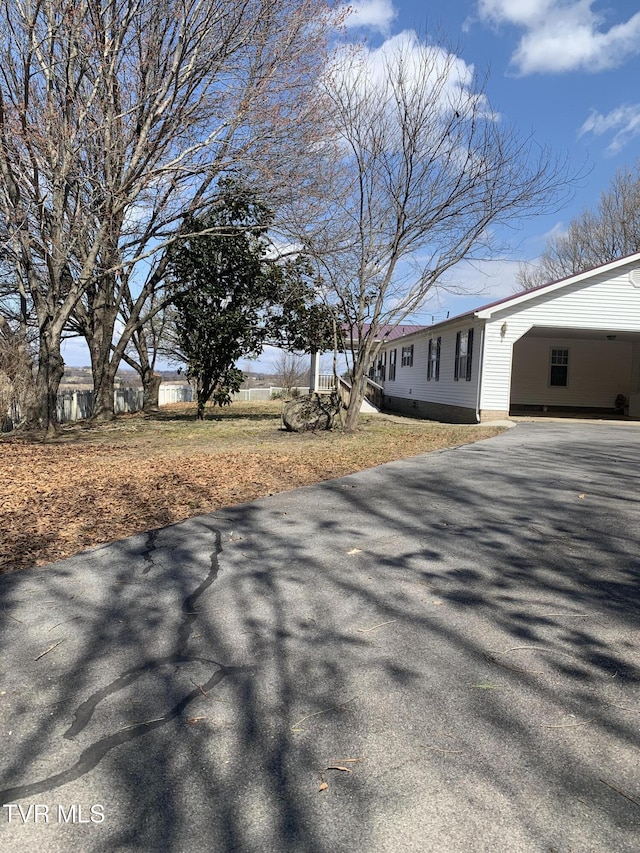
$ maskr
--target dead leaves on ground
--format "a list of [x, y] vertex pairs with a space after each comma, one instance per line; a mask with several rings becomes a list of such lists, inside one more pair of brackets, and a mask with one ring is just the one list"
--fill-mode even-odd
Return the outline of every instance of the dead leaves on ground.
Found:
[[102, 430], [92, 443], [83, 430], [74, 441], [65, 433], [61, 441], [41, 444], [20, 440], [0, 441], [0, 573], [47, 563], [74, 554], [86, 548], [150, 530], [219, 509], [419, 453], [486, 437], [498, 430], [430, 425], [391, 426], [383, 421], [374, 422], [355, 435], [324, 434], [315, 438], [281, 433], [278, 417], [264, 418], [253, 428], [250, 445], [242, 436], [246, 430], [246, 420], [238, 419], [237, 440], [228, 423], [207, 422], [199, 431], [197, 444], [191, 442], [192, 423], [175, 421], [170, 431], [167, 424], [135, 423], [135, 431], [112, 430], [113, 441]]

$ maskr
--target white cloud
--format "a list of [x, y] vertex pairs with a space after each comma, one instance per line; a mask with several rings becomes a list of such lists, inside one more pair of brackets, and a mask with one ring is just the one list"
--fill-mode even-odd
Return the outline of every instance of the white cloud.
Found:
[[540, 72], [560, 73], [575, 70], [595, 72], [620, 66], [631, 56], [640, 53], [640, 11], [626, 21], [606, 28], [605, 16], [593, 11], [594, 0], [479, 0], [478, 11], [481, 20], [495, 25], [508, 24], [526, 30], [511, 60], [520, 74], [525, 75]]
[[450, 271], [441, 286], [433, 289], [425, 306], [410, 317], [406, 322], [427, 325], [440, 322], [469, 312], [496, 301], [512, 296], [517, 288], [517, 275], [521, 262], [506, 258], [489, 260], [462, 261]]
[[426, 88], [437, 94], [439, 105], [443, 112], [454, 109], [461, 113], [473, 110], [486, 110], [485, 117], [494, 120], [498, 118], [489, 108], [485, 96], [474, 91], [474, 67], [440, 46], [423, 42], [414, 30], [406, 30], [385, 40], [377, 49], [362, 45], [356, 55], [349, 48], [338, 54], [334, 71], [336, 75], [355, 76], [363, 96], [373, 94], [394, 103], [390, 76], [397, 75], [400, 67], [407, 92], [414, 90], [421, 92]]
[[376, 30], [384, 33], [388, 32], [391, 23], [397, 15], [391, 0], [357, 0], [346, 7], [351, 11], [345, 23], [347, 28], [366, 28]]
[[470, 299], [477, 307], [512, 294], [520, 264], [519, 260], [503, 259], [472, 261], [463, 261], [455, 266], [447, 275], [445, 285], [449, 291], [454, 291], [447, 298], [447, 302], [457, 313], [461, 310], [470, 310], [466, 308], [460, 308], [460, 304]]
[[579, 130], [579, 136], [591, 133], [596, 136], [601, 136], [613, 133], [613, 138], [607, 148], [607, 152], [612, 155], [616, 154], [635, 137], [640, 136], [640, 104], [621, 106], [604, 115], [594, 110]]
[[526, 26], [534, 25], [545, 17], [556, 0], [480, 0], [478, 5], [481, 19], [501, 23], [507, 22], [515, 25]]
[[451, 64], [451, 55], [443, 48], [422, 43], [414, 31], [408, 30], [389, 38], [378, 48], [364, 48], [363, 54], [373, 81], [381, 82], [387, 77], [389, 64], [392, 64], [395, 57], [402, 57], [404, 67], [415, 80], [417, 85], [423, 81], [425, 67], [432, 68], [434, 78], [439, 79], [441, 74], [445, 73], [456, 87], [466, 87], [471, 84], [473, 77], [473, 66], [469, 66], [461, 59], [457, 58]]

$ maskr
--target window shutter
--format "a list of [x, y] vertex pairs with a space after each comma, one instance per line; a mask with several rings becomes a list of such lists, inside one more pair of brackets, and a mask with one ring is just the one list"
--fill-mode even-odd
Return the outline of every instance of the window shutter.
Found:
[[466, 380], [470, 381], [472, 377], [472, 365], [473, 343], [473, 335], [474, 331], [472, 327], [468, 333], [468, 342], [467, 359]]
[[435, 381], [439, 381], [440, 363], [441, 338], [438, 336], [436, 346], [436, 353], [435, 376]]
[[456, 335], [455, 360], [454, 363], [454, 379], [457, 380], [459, 379], [459, 367], [460, 345], [460, 338], [461, 334], [459, 331]]
[[431, 380], [432, 376], [431, 374], [432, 370], [432, 356], [433, 340], [429, 338], [428, 346], [427, 369], [427, 380]]

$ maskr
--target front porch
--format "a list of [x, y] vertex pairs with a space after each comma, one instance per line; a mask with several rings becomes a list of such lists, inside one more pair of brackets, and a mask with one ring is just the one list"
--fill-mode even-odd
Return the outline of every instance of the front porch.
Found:
[[[351, 395], [351, 384], [343, 378], [330, 374], [312, 373], [310, 380], [310, 392], [322, 394], [327, 394], [337, 391], [340, 395], [344, 408], [348, 407]], [[364, 413], [371, 413], [378, 412], [382, 409], [384, 388], [373, 380], [366, 378], [367, 383], [365, 395], [360, 411]]]

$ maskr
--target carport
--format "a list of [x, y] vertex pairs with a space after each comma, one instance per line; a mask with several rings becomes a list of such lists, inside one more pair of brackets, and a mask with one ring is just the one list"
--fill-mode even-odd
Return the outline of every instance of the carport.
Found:
[[400, 356], [396, 370], [383, 381], [385, 402], [389, 408], [424, 417], [460, 422], [495, 421], [520, 413], [568, 412], [609, 415], [628, 413], [631, 417], [640, 419], [640, 252], [628, 257], [505, 298], [409, 334], [398, 351], [396, 341], [385, 341], [382, 358], [388, 353], [388, 363]]
[[525, 412], [568, 412], [608, 414], [620, 410], [621, 396], [628, 402], [623, 413], [640, 418], [640, 330], [598, 329], [534, 326], [513, 343], [510, 395], [510, 412], [514, 414]]

